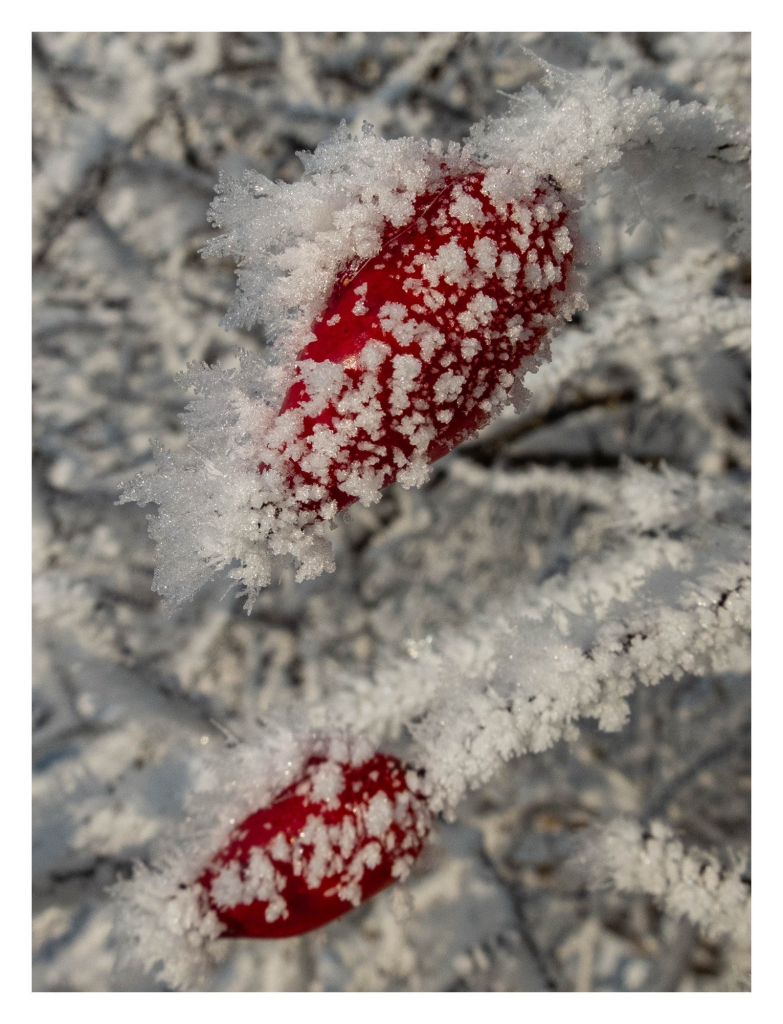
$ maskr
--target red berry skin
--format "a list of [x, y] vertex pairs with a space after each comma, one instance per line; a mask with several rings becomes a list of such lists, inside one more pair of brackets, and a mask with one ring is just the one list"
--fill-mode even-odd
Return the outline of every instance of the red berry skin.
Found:
[[[302, 934], [329, 923], [407, 874], [411, 864], [423, 848], [430, 821], [425, 802], [409, 789], [404, 766], [393, 756], [377, 754], [360, 767], [311, 758], [301, 779], [280, 793], [271, 804], [251, 814], [232, 833], [228, 841], [198, 880], [223, 926], [222, 937], [281, 938]], [[252, 880], [254, 856], [256, 875], [267, 898], [252, 897], [260, 886]], [[339, 794], [335, 794], [334, 776], [344, 783]]]
[[[563, 307], [573, 255], [566, 208], [555, 184], [541, 184], [529, 198], [497, 207], [483, 190], [487, 173], [479, 170], [446, 179], [439, 190], [418, 196], [413, 219], [402, 229], [388, 229], [379, 254], [354, 271], [342, 275], [326, 307], [311, 329], [316, 338], [300, 351], [296, 366], [307, 360], [341, 364], [348, 380], [340, 395], [311, 417], [306, 413], [290, 458], [282, 447], [292, 488], [321, 497], [300, 501], [300, 509], [320, 517], [318, 508], [333, 502], [339, 510], [358, 498], [340, 486], [352, 471], [369, 472], [382, 488], [413, 462], [433, 463], [483, 426], [507, 399], [521, 361], [534, 354]], [[310, 398], [305, 380], [299, 375], [286, 394], [279, 413], [303, 407]], [[420, 366], [415, 378], [395, 394], [396, 358], [408, 356], [407, 375]], [[326, 465], [316, 438], [324, 431], [336, 432], [339, 444]], [[369, 396], [364, 406], [373, 405], [372, 416], [363, 416], [353, 397], [363, 391]], [[380, 365], [364, 357], [373, 341], [378, 354], [388, 350]]]

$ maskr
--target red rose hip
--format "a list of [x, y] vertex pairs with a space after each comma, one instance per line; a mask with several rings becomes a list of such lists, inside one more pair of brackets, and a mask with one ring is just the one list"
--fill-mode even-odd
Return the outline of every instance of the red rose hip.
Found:
[[377, 754], [359, 767], [314, 756], [308, 763], [301, 779], [278, 795], [272, 803], [250, 815], [235, 830], [198, 880], [227, 937], [281, 938], [301, 934], [328, 923], [406, 875], [423, 846], [431, 818], [424, 800], [414, 792], [416, 775], [392, 756]]
[[371, 139], [350, 139], [344, 132], [336, 151], [326, 144], [300, 183], [288, 187], [251, 175], [221, 186], [212, 209], [213, 222], [229, 231], [205, 247], [204, 255], [230, 255], [238, 261], [239, 285], [226, 327], [265, 322], [272, 342], [266, 355], [241, 353], [236, 368], [190, 366], [188, 375], [196, 396], [183, 415], [190, 442], [182, 452], [156, 451], [157, 474], [137, 476], [122, 499], [158, 503], [162, 511], [150, 527], [160, 549], [153, 587], [167, 599], [182, 602], [222, 569], [242, 584], [248, 610], [291, 558], [300, 582], [336, 569], [328, 530], [337, 512], [358, 500], [367, 506], [379, 500], [384, 487], [396, 480], [406, 489], [426, 482], [432, 464], [475, 433], [511, 402], [519, 409], [526, 392], [521, 379], [548, 357], [546, 339], [584, 303], [574, 265], [580, 249], [573, 199], [552, 179], [524, 166], [479, 165], [473, 149]]
[[485, 169], [477, 167], [473, 172], [447, 175], [416, 199], [413, 219], [401, 229], [387, 227], [379, 254], [340, 277], [324, 310], [312, 327], [313, 340], [300, 351], [290, 385], [259, 466], [263, 473], [275, 464], [293, 493], [300, 526], [330, 517], [356, 500], [376, 501], [381, 488], [396, 479], [408, 486], [424, 481], [429, 465], [479, 429], [511, 399], [516, 374], [525, 359], [532, 356], [565, 307], [573, 250], [568, 213], [557, 186], [544, 181], [525, 199], [499, 200]]

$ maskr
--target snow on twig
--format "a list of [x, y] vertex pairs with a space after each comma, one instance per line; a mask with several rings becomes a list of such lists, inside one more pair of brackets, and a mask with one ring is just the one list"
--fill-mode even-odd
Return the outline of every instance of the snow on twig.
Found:
[[665, 913], [675, 918], [687, 917], [709, 942], [728, 942], [731, 960], [730, 986], [750, 987], [751, 902], [749, 881], [745, 874], [748, 864], [748, 849], [734, 851], [729, 865], [722, 865], [715, 855], [697, 848], [686, 848], [670, 827], [660, 821], [653, 821], [646, 830], [639, 823], [625, 819], [618, 819], [605, 825], [587, 840], [575, 864], [596, 886], [609, 886], [623, 893], [644, 893], [652, 897]]

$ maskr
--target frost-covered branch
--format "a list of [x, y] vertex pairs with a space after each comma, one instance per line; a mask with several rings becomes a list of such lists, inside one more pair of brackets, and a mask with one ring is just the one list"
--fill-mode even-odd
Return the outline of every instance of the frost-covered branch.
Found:
[[668, 826], [656, 820], [646, 829], [636, 822], [619, 819], [606, 825], [586, 843], [577, 863], [588, 874], [593, 885], [608, 886], [625, 893], [642, 893], [651, 895], [665, 913], [675, 918], [687, 917], [708, 941], [716, 943], [728, 940], [731, 962], [730, 986], [750, 987], [751, 902], [749, 881], [745, 874], [748, 868], [748, 850], [736, 851], [728, 865], [722, 865], [714, 854], [695, 848], [687, 849]]

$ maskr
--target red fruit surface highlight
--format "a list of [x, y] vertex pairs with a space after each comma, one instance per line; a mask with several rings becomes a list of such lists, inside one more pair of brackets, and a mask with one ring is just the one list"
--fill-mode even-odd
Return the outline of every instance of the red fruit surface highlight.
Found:
[[377, 499], [379, 490], [395, 479], [409, 487], [424, 481], [428, 466], [475, 432], [511, 399], [517, 373], [535, 353], [565, 305], [573, 250], [567, 210], [556, 185], [544, 182], [524, 200], [497, 199], [482, 168], [471, 173], [448, 177], [416, 199], [413, 219], [401, 229], [387, 229], [379, 254], [340, 278], [326, 307], [312, 327], [313, 340], [298, 355], [295, 378], [281, 405], [279, 423], [290, 427], [271, 431], [273, 458], [260, 464], [262, 472], [282, 455], [285, 476], [296, 497], [301, 525], [331, 516], [359, 498], [367, 504]]
[[272, 803], [250, 815], [233, 832], [228, 841], [198, 880], [227, 937], [284, 938], [323, 926], [406, 875], [422, 848], [429, 828], [430, 816], [424, 801], [414, 791], [416, 775], [392, 756], [377, 754], [359, 767], [315, 757], [308, 762], [302, 778], [278, 795]]

